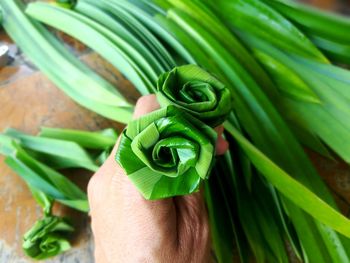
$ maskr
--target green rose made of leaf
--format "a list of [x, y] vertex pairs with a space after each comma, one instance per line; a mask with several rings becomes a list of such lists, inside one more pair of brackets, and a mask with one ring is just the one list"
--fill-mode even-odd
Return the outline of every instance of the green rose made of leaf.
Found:
[[215, 127], [223, 123], [232, 109], [232, 99], [230, 90], [221, 82], [212, 75], [203, 69], [195, 65], [186, 65], [184, 66], [177, 67], [168, 72], [162, 74], [159, 78], [157, 84], [157, 92], [156, 92], [158, 101], [162, 107], [169, 105], [175, 105], [185, 110], [195, 117], [201, 120], [210, 126]]
[[213, 129], [178, 107], [170, 105], [161, 109], [145, 115], [138, 119], [130, 122], [122, 134], [119, 147], [116, 156], [116, 160], [125, 171], [129, 178], [146, 199], [157, 199], [193, 193], [199, 189], [200, 182], [208, 177], [214, 160], [215, 146], [217, 135]]
[[24, 235], [22, 247], [26, 255], [32, 258], [39, 260], [45, 259], [59, 254], [70, 249], [70, 242], [63, 236], [66, 234], [74, 231], [73, 227], [67, 223], [64, 219], [54, 216], [46, 216], [42, 219], [37, 221], [31, 229]]

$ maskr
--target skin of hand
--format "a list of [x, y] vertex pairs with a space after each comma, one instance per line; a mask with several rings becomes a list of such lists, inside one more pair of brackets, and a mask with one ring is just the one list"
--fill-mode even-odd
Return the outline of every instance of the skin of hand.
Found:
[[[185, 196], [153, 201], [146, 200], [141, 196], [125, 174], [121, 167], [117, 164], [114, 158], [118, 145], [118, 141], [110, 157], [91, 179], [88, 186], [88, 192], [92, 229], [95, 242], [95, 257], [96, 263], [108, 263], [121, 262], [125, 263], [142, 262], [150, 262], [154, 263], [161, 262], [174, 263], [211, 262], [210, 247], [210, 232], [207, 213], [203, 197], [200, 192]], [[136, 118], [158, 109], [159, 105], [154, 95], [149, 95], [140, 98], [136, 105], [134, 116]], [[219, 135], [216, 147], [216, 154], [222, 154], [228, 149], [228, 143], [222, 138], [223, 126], [216, 129]]]

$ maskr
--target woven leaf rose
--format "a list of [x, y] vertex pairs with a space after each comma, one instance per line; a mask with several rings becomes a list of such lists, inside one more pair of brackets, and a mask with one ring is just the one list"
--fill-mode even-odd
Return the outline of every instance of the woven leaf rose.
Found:
[[157, 84], [157, 97], [159, 102], [162, 107], [172, 104], [177, 106], [185, 110], [189, 113], [212, 127], [220, 125], [226, 118], [232, 108], [231, 94], [228, 88], [213, 76], [201, 68], [195, 65], [187, 65], [183, 66], [177, 67], [170, 71], [162, 74], [159, 78]]
[[74, 231], [73, 227], [67, 223], [64, 219], [54, 216], [46, 216], [42, 219], [37, 221], [33, 227], [24, 235], [24, 240], [22, 246], [23, 249], [26, 254], [27, 255], [38, 260], [45, 259], [59, 254], [70, 249], [70, 242], [63, 236], [66, 234]]
[[157, 199], [180, 195], [190, 194], [198, 190], [201, 181], [207, 178], [214, 160], [215, 146], [217, 135], [213, 129], [179, 108], [174, 106], [169, 106], [153, 112], [129, 123], [121, 138], [119, 147], [116, 156], [117, 161], [125, 171], [130, 179], [146, 199]]

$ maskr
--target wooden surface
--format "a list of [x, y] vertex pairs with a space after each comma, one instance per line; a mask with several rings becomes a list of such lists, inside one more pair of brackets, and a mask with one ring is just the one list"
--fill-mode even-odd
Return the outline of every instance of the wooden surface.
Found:
[[[9, 127], [13, 127], [28, 133], [36, 134], [41, 126], [97, 130], [112, 126], [120, 131], [124, 126], [107, 120], [79, 106], [51, 83], [42, 73], [38, 71], [11, 45], [11, 56], [16, 58], [11, 60], [7, 67], [0, 69], [0, 132]], [[21, 249], [22, 236], [41, 215], [41, 209], [35, 202], [22, 179], [10, 170], [3, 162], [4, 158], [0, 155], [0, 263], [24, 263], [33, 261], [25, 257]], [[76, 237], [73, 241], [73, 249], [61, 256], [44, 262], [87, 263], [93, 262], [93, 244], [87, 215], [56, 205], [54, 210], [56, 214], [66, 215], [72, 218], [77, 231], [74, 236]], [[114, 69], [95, 54], [84, 54], [82, 59], [115, 85], [121, 86], [121, 90], [128, 91], [128, 97], [130, 101], [135, 101], [137, 95], [132, 86]], [[84, 190], [89, 178], [92, 174], [82, 171], [73, 170], [69, 173], [72, 180], [79, 183]], [[2, 43], [9, 43], [9, 39], [1, 35]]]
[[[18, 79], [14, 82], [5, 84], [0, 86], [0, 103], [1, 107], [0, 116], [0, 131], [10, 126], [33, 134], [37, 132], [40, 126], [44, 126], [78, 128], [88, 128], [95, 129], [101, 127], [108, 127], [110, 124], [104, 121], [94, 122], [97, 116], [81, 109], [57, 89], [40, 73], [36, 72]], [[0, 194], [0, 231], [1, 235], [0, 240], [0, 262], [31, 262], [23, 256], [21, 249], [21, 240], [23, 235], [41, 215], [41, 210], [35, 203], [24, 182], [16, 175], [2, 162], [3, 157], [0, 157], [0, 183], [1, 187]], [[91, 262], [92, 254], [92, 244], [86, 216], [78, 214], [74, 214], [75, 218], [74, 222], [79, 225], [81, 235], [78, 235], [78, 240], [75, 245], [79, 249], [74, 249], [63, 256], [50, 262], [75, 262], [77, 258], [80, 260], [76, 262]], [[55, 210], [61, 214], [71, 214], [71, 211], [62, 211], [62, 208], [59, 207]], [[90, 175], [84, 174], [78, 174], [75, 176], [85, 177], [84, 180]]]
[[[96, 130], [108, 127], [114, 127], [120, 131], [122, 126], [102, 118], [76, 104], [57, 88], [44, 76], [11, 45], [11, 53], [14, 58], [7, 67], [0, 69], [0, 132], [8, 127], [13, 127], [32, 134], [36, 134], [41, 126], [84, 129], [89, 130]], [[21, 248], [22, 236], [41, 215], [41, 210], [32, 198], [24, 182], [3, 163], [3, 157], [0, 157], [0, 263], [24, 263], [32, 261], [23, 255]], [[77, 230], [73, 244], [73, 249], [63, 255], [47, 261], [53, 263], [62, 262], [93, 263], [93, 245], [88, 216], [57, 205], [54, 209], [56, 213], [72, 217]], [[349, 216], [350, 190], [350, 171], [348, 166], [341, 162], [327, 160], [309, 151], [310, 156], [322, 176], [331, 188], [338, 203], [345, 214]], [[85, 54], [81, 58], [93, 67], [106, 78], [121, 88], [131, 101], [135, 101], [137, 95], [131, 85], [114, 69], [94, 54]], [[91, 174], [81, 171], [70, 172], [70, 178], [80, 184], [84, 190]], [[330, 1], [320, 0], [313, 1], [326, 9]], [[9, 39], [2, 35], [0, 35], [0, 44], [4, 42], [9, 43]], [[76, 49], [84, 54], [84, 47], [77, 45]]]

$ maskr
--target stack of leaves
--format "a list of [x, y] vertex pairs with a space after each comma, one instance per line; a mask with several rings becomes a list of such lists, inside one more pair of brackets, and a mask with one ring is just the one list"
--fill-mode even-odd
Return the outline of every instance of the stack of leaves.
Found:
[[[212, 73], [229, 89], [233, 99], [233, 108], [224, 124], [231, 150], [213, 166], [211, 177], [205, 186], [215, 254], [219, 262], [231, 262], [233, 255], [232, 246], [236, 244], [241, 261], [248, 263], [252, 255], [257, 262], [288, 262], [288, 250], [302, 262], [350, 262], [350, 221], [340, 214], [331, 194], [303, 150], [304, 145], [332, 159], [335, 153], [346, 162], [350, 162], [350, 143], [349, 71], [331, 63], [349, 64], [349, 35], [350, 23], [348, 19], [309, 8], [289, 0], [191, 0], [145, 0], [141, 1], [115, 0], [93, 0], [63, 1], [55, 5], [39, 2], [29, 4], [25, 10], [19, 0], [1, 0], [3, 27], [33, 62], [70, 96], [82, 105], [106, 117], [125, 123], [129, 122], [133, 105], [126, 103], [122, 95], [73, 56], [40, 23], [46, 24], [76, 38], [98, 53], [121, 71], [134, 85], [141, 94], [156, 93], [162, 106], [174, 104], [213, 126], [222, 121], [221, 117], [213, 118], [213, 90], [225, 100], [226, 96], [217, 83], [205, 84], [186, 80], [173, 86], [174, 79], [185, 76], [181, 71], [172, 69], [183, 64], [196, 64]], [[16, 142], [26, 142], [31, 154], [50, 154], [39, 149], [36, 143], [29, 145], [24, 136]], [[132, 130], [123, 135], [134, 141], [140, 131]], [[206, 97], [204, 105], [187, 106], [193, 104], [193, 95], [200, 100]], [[82, 154], [85, 169], [96, 169]], [[226, 115], [224, 102], [218, 102], [218, 111]], [[200, 95], [188, 93], [189, 88], [201, 91]], [[166, 154], [171, 162], [176, 154]], [[141, 157], [149, 160], [150, 154]], [[57, 200], [67, 200], [60, 195]], [[70, 165], [73, 159], [64, 161]], [[44, 173], [39, 177], [48, 179]]]
[[20, 176], [27, 184], [36, 202], [42, 207], [44, 216], [43, 218], [38, 220], [30, 230], [24, 235], [23, 248], [26, 255], [39, 260], [51, 257], [66, 251], [70, 249], [70, 244], [68, 240], [69, 234], [75, 230], [67, 221], [68, 220], [52, 215], [52, 207], [55, 201], [80, 211], [84, 212], [88, 212], [89, 208], [86, 194], [77, 186], [58, 170], [70, 168], [83, 168], [94, 172], [106, 159], [109, 155], [117, 139], [117, 133], [112, 129], [107, 129], [97, 132], [93, 132], [65, 129], [50, 128], [42, 127], [39, 136], [35, 136], [27, 135], [17, 130], [11, 129], [7, 129], [4, 133], [0, 135], [0, 153], [6, 156], [5, 163]]

